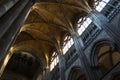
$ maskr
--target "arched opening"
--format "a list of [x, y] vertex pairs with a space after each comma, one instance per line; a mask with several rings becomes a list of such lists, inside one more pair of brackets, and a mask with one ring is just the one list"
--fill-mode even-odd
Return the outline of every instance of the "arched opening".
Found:
[[111, 69], [112, 69], [112, 68], [120, 59], [120, 54], [114, 47], [107, 45], [103, 46], [101, 46], [98, 51], [98, 64], [102, 72], [105, 73]]
[[70, 72], [68, 80], [86, 80], [85, 74], [82, 72], [80, 68], [75, 68], [71, 69], [71, 72]]
[[[9, 79], [14, 80], [12, 79], [19, 80], [24, 80], [22, 79], [27, 80], [32, 79], [37, 71], [40, 65], [40, 63], [36, 58], [36, 57], [31, 54], [32, 53], [21, 51], [23, 52], [17, 52], [13, 54], [8, 63], [3, 73], [1, 78], [6, 80]], [[11, 76], [13, 77], [10, 77]]]
[[115, 67], [115, 63], [116, 65], [120, 59], [120, 53], [119, 53], [117, 48], [116, 48], [115, 44], [114, 44], [109, 41], [102, 41], [97, 43], [96, 43], [93, 49], [92, 62], [94, 63], [92, 63], [94, 67], [96, 67], [104, 74], [111, 70], [113, 67], [114, 65]]

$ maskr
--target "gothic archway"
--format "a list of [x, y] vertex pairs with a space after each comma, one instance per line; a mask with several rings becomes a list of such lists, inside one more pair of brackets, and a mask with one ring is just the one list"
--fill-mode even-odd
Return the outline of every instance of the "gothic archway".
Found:
[[119, 54], [117, 47], [116, 49], [116, 45], [109, 41], [105, 40], [101, 41], [100, 41], [96, 43], [95, 44], [92, 49], [94, 49], [92, 51], [91, 60], [93, 68], [97, 68], [94, 70], [97, 70], [94, 72], [98, 72], [97, 71], [100, 72], [102, 73], [100, 74], [104, 74], [111, 70], [115, 64], [117, 64], [120, 59], [120, 52]]
[[[25, 80], [29, 80], [30, 77], [31, 79], [34, 78], [34, 77], [36, 73], [39, 68], [40, 65], [41, 65], [40, 62], [41, 61], [37, 59], [37, 57], [28, 52], [22, 51], [21, 52], [17, 52], [13, 53], [13, 54], [8, 63], [2, 75], [2, 79], [8, 80], [7, 79], [13, 80], [12, 79], [20, 80], [24, 79]], [[40, 67], [41, 70], [43, 68], [41, 67]], [[9, 77], [12, 76], [14, 77]], [[14, 75], [16, 76], [13, 76]]]
[[86, 80], [86, 76], [85, 75], [79, 67], [74, 67], [76, 68], [72, 68], [68, 77], [68, 80]]

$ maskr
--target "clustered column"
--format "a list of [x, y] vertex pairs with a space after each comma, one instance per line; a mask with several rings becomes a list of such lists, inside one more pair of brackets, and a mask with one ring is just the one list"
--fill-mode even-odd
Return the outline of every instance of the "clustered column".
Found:
[[73, 39], [74, 45], [80, 60], [81, 66], [81, 68], [84, 72], [89, 80], [95, 80], [95, 78], [92, 71], [90, 67], [90, 65], [85, 54], [83, 49], [84, 45], [82, 40], [79, 36], [77, 32], [76, 31], [72, 34], [71, 35]]
[[0, 61], [5, 58], [6, 54], [8, 51], [10, 47], [14, 41], [19, 32], [20, 29], [25, 20], [28, 13], [30, 9], [34, 2], [34, 0], [3, 0], [1, 1], [0, 2]]
[[59, 61], [59, 68], [60, 76], [60, 80], [65, 80], [65, 60], [63, 55], [61, 54], [58, 55]]
[[115, 42], [118, 46], [120, 49], [120, 40], [119, 35], [120, 35], [118, 31], [114, 30], [113, 27], [116, 26], [108, 22], [109, 21], [102, 13], [98, 12], [95, 10], [93, 10], [89, 15], [89, 16], [92, 20], [93, 23], [97, 26], [101, 28], [111, 37], [113, 42]]

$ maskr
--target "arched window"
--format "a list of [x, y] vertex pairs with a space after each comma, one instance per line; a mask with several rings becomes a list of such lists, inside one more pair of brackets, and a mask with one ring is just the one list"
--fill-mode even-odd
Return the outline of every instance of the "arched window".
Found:
[[63, 54], [67, 54], [66, 53], [74, 43], [72, 38], [70, 36], [66, 36], [64, 39], [63, 48]]
[[58, 55], [55, 51], [52, 55], [51, 60], [50, 67], [50, 71], [54, 70], [53, 69], [57, 64], [59, 62]]
[[96, 44], [93, 49], [93, 55], [91, 55], [93, 60], [92, 59], [95, 68], [95, 66], [99, 67], [100, 71], [104, 74], [111, 70], [113, 67], [113, 65], [114, 67], [116, 63], [117, 64], [120, 59], [120, 54], [116, 48], [114, 44], [113, 44], [108, 41], [103, 41], [96, 43]]
[[71, 69], [68, 80], [86, 80], [85, 74], [82, 72], [80, 68], [74, 68], [72, 69]]

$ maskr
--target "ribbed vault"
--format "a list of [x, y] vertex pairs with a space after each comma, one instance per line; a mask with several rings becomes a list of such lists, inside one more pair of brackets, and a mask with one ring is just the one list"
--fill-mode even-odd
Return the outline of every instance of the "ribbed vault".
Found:
[[[41, 59], [43, 59], [43, 62], [46, 64], [41, 63], [42, 66], [45, 67], [47, 67], [44, 65], [49, 65], [52, 54], [55, 50], [57, 50], [56, 48], [60, 47], [62, 48], [64, 46], [60, 46], [63, 44], [63, 40], [66, 34], [70, 34], [72, 32], [76, 29], [76, 23], [80, 17], [86, 16], [88, 12], [89, 12], [91, 8], [89, 7], [93, 7], [94, 0], [37, 0], [37, 1], [31, 9], [31, 10], [25, 22], [25, 23], [21, 29], [20, 33], [17, 38], [13, 46], [13, 52], [25, 51], [30, 52], [34, 54], [40, 58]], [[45, 60], [46, 62], [46, 63], [44, 62]]]

